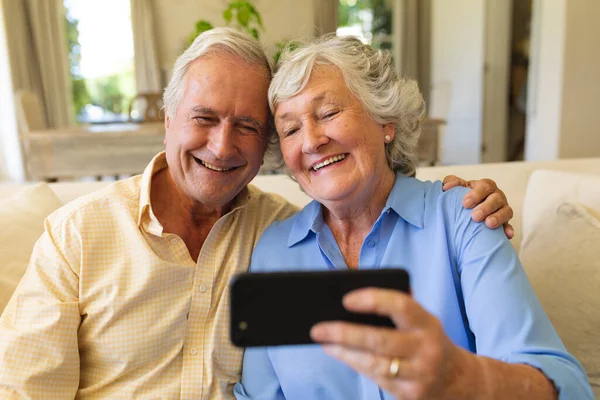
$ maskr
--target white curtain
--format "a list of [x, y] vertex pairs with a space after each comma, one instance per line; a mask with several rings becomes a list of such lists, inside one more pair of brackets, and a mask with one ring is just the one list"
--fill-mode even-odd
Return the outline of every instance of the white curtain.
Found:
[[431, 37], [431, 0], [400, 0], [402, 5], [401, 8], [401, 39], [400, 48], [402, 53], [400, 59], [400, 70], [403, 76], [417, 80], [427, 102], [430, 89]]
[[339, 0], [313, 0], [315, 20], [315, 36], [319, 36], [327, 33], [336, 32], [338, 24], [337, 15], [338, 4]]
[[131, 17], [133, 33], [134, 49], [134, 56], [136, 87], [138, 93], [162, 93], [163, 87], [158, 59], [158, 46], [155, 34], [155, 25], [153, 4], [152, 0], [131, 0]]
[[70, 125], [73, 120], [73, 113], [66, 33], [65, 11], [62, 0], [2, 0], [5, 18], [5, 24], [8, 54], [12, 82], [14, 91], [21, 89], [31, 90], [37, 94], [44, 108], [46, 121], [49, 127], [62, 127]]

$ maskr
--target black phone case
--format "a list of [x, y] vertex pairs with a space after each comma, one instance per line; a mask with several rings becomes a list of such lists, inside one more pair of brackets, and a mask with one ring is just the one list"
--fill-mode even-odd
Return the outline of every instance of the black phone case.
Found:
[[409, 276], [405, 270], [396, 268], [369, 270], [285, 272], [261, 273], [245, 273], [237, 275], [232, 279], [230, 287], [230, 336], [233, 344], [240, 347], [269, 346], [313, 343], [309, 334], [312, 326], [321, 321], [346, 321], [377, 326], [393, 327], [393, 323], [389, 318], [371, 314], [359, 314], [349, 312], [343, 308], [342, 299], [345, 294], [358, 288], [373, 287], [392, 289], [408, 293], [410, 289]]

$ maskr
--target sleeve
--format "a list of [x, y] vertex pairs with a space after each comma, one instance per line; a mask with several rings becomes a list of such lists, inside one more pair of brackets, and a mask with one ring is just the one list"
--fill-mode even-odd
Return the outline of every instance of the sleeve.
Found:
[[77, 334], [81, 319], [78, 303], [78, 276], [71, 268], [53, 237], [47, 221], [46, 230], [35, 246], [27, 270], [0, 318], [0, 397], [12, 399], [35, 398], [74, 398], [79, 384], [79, 359]]
[[460, 282], [469, 326], [474, 335], [477, 354], [493, 358], [510, 363], [521, 363], [535, 367], [547, 376], [553, 383], [559, 393], [559, 399], [593, 399], [593, 395], [585, 372], [577, 360], [568, 353], [537, 298], [513, 247], [505, 236], [502, 228], [489, 229], [482, 223], [474, 222], [471, 218], [471, 211], [463, 209], [461, 202], [466, 190], [454, 190], [453, 208], [456, 212], [454, 238]]
[[264, 347], [258, 348], [250, 348], [245, 350], [243, 361], [241, 381], [236, 384], [234, 388], [234, 392], [236, 399], [240, 400], [244, 399], [261, 400], [285, 400], [278, 378], [274, 370], [268, 355], [268, 348]]

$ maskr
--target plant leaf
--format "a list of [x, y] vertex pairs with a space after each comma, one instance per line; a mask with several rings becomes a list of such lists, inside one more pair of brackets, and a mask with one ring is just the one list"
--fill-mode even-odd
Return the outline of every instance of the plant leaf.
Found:
[[244, 7], [239, 9], [237, 15], [237, 19], [240, 25], [246, 28], [248, 27], [250, 16], [250, 12], [247, 7]]
[[229, 7], [223, 12], [223, 16], [224, 20], [228, 23], [230, 23], [232, 19], [232, 9], [233, 8]]

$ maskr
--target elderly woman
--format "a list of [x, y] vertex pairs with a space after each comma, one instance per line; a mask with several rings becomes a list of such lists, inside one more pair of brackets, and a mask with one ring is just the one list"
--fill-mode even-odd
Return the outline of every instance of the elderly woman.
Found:
[[389, 55], [351, 38], [329, 37], [303, 47], [285, 57], [269, 88], [269, 97], [285, 163], [305, 192], [315, 200], [293, 217], [268, 227], [255, 249], [251, 266], [252, 271], [367, 269], [395, 266], [406, 268], [411, 275], [412, 295], [372, 288], [355, 291], [344, 298], [344, 306], [349, 310], [390, 316], [397, 328], [391, 329], [329, 321], [313, 327], [312, 338], [326, 346], [286, 346], [245, 350], [242, 381], [234, 388], [237, 399], [471, 399], [592, 399], [592, 393], [583, 368], [565, 349], [539, 303], [513, 249], [501, 229], [489, 229], [473, 220], [460, 203], [466, 189], [458, 187], [444, 193], [441, 182], [423, 182], [414, 178], [413, 154], [419, 133], [419, 122], [424, 114], [424, 103], [416, 84], [396, 77]]

